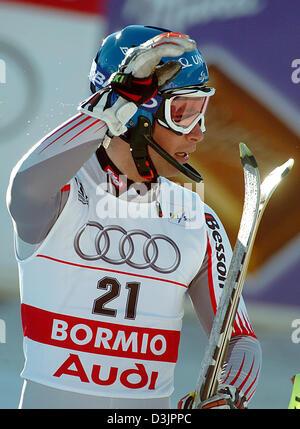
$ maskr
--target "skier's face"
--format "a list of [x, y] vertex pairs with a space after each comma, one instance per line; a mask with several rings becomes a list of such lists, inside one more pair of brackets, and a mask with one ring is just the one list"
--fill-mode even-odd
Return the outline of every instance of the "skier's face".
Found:
[[[199, 123], [187, 134], [179, 135], [164, 127], [155, 122], [153, 133], [153, 139], [167, 152], [177, 161], [183, 164], [189, 162], [189, 154], [193, 153], [196, 149], [196, 145], [202, 140], [204, 136], [201, 130]], [[149, 153], [159, 175], [166, 177], [170, 177], [178, 175], [179, 171], [156, 152], [149, 146]]]

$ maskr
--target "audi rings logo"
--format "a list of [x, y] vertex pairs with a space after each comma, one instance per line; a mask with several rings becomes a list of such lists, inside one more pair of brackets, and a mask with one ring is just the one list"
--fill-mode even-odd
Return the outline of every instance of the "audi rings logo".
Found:
[[[180, 252], [178, 247], [174, 241], [165, 235], [157, 234], [151, 235], [145, 231], [140, 229], [134, 229], [127, 232], [123, 227], [116, 225], [110, 225], [103, 227], [99, 222], [91, 221], [82, 226], [76, 234], [74, 241], [74, 247], [77, 254], [83, 259], [91, 261], [100, 259], [108, 263], [115, 265], [119, 265], [125, 263], [133, 268], [142, 269], [151, 268], [160, 273], [170, 273], [176, 270], [180, 264], [181, 258]], [[166, 268], [158, 265], [157, 261], [162, 252], [159, 248], [159, 241], [165, 242], [172, 254], [172, 260]], [[96, 228], [97, 232], [94, 238], [94, 245], [95, 251], [89, 252], [82, 250], [83, 238], [83, 233], [88, 232], [88, 240], [91, 236], [89, 231], [90, 227]], [[108, 256], [109, 251], [116, 241], [114, 236], [112, 239], [111, 235], [115, 231], [121, 233], [118, 244], [118, 258], [113, 258]], [[141, 248], [134, 241], [134, 236], [139, 236], [144, 238]], [[144, 258], [142, 262], [134, 262], [134, 255]]]

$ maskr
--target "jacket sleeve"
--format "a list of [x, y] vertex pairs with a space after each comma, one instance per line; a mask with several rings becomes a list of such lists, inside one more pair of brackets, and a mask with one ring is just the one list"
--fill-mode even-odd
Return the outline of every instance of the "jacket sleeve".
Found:
[[42, 139], [25, 154], [17, 164], [12, 171], [7, 192], [7, 205], [12, 218], [17, 236], [27, 243], [34, 244], [42, 241], [57, 218], [61, 203], [62, 194], [61, 190], [98, 148], [102, 141], [107, 130], [106, 124], [102, 121], [81, 113], [75, 115]]
[[[206, 256], [198, 273], [189, 286], [189, 294], [198, 317], [205, 331], [209, 335], [217, 308], [225, 282], [232, 254], [231, 246], [225, 230], [220, 220], [213, 210], [206, 205], [205, 208], [205, 221], [207, 240]], [[261, 366], [261, 348], [250, 321], [243, 297], [241, 296], [231, 338], [221, 376], [220, 382], [233, 385], [241, 390], [249, 402], [256, 389]]]

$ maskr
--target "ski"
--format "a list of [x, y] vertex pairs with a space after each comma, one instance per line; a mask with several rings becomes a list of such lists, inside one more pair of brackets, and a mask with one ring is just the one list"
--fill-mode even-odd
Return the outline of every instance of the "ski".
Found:
[[191, 400], [187, 404], [187, 408], [198, 408], [199, 404], [206, 399], [211, 397], [217, 392], [221, 370], [224, 362], [236, 315], [239, 301], [242, 291], [251, 254], [257, 231], [264, 211], [273, 193], [284, 177], [289, 173], [293, 166], [294, 160], [290, 159], [282, 165], [274, 169], [261, 184], [259, 170], [255, 158], [249, 149], [244, 143], [240, 143], [240, 157], [243, 168], [245, 188], [244, 205], [237, 240], [233, 252], [228, 274], [217, 309], [207, 347], [201, 363], [199, 375], [195, 390], [191, 395]]

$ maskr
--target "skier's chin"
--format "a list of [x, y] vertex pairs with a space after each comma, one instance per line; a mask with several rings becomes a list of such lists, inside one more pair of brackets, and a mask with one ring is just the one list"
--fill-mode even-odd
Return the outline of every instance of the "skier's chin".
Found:
[[166, 161], [165, 161], [164, 165], [160, 165], [157, 169], [157, 171], [160, 177], [161, 176], [167, 178], [177, 177], [180, 173], [180, 172], [177, 168]]

